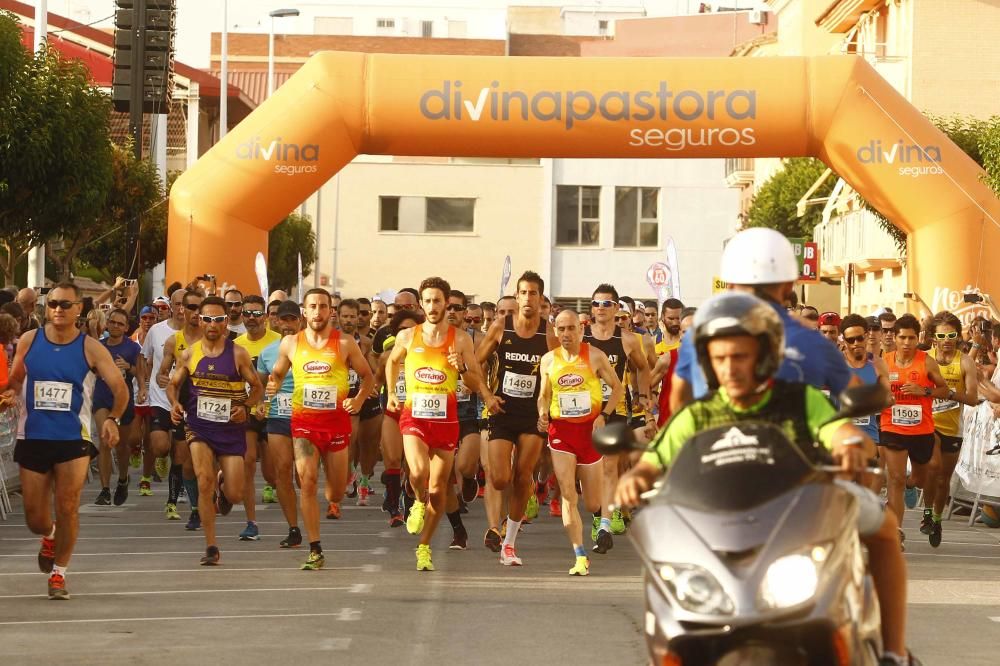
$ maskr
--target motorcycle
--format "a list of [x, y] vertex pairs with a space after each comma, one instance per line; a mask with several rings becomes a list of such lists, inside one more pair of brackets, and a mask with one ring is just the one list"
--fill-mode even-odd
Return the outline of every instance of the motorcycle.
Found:
[[[748, 421], [701, 431], [683, 446], [663, 480], [642, 498], [647, 503], [634, 514], [630, 537], [643, 564], [645, 607], [644, 631], [651, 663], [660, 666], [777, 664], [783, 666], [876, 665], [882, 652], [879, 604], [856, 528], [858, 509], [856, 498], [833, 480], [840, 467], [812, 464], [776, 425]], [[840, 396], [839, 420], [878, 412], [886, 402], [885, 391], [876, 385], [849, 389]], [[606, 455], [644, 448], [635, 442], [631, 429], [614, 424], [594, 433], [595, 448]]]

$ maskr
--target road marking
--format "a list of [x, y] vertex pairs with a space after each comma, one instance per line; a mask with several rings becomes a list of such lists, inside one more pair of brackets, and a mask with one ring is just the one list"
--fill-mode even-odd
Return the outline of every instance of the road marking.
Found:
[[356, 621], [361, 619], [362, 611], [350, 608], [343, 608], [336, 616], [337, 619], [341, 621]]
[[[192, 535], [149, 536], [119, 536], [97, 537], [79, 537], [77, 541], [115, 541], [128, 539], [137, 540], [164, 539], [195, 539], [204, 540], [204, 536], [200, 534]], [[0, 542], [29, 541], [38, 542], [40, 538], [36, 537], [8, 537], [0, 538]], [[357, 536], [378, 536], [378, 533], [345, 533], [337, 532], [336, 537]], [[261, 534], [260, 537], [282, 537], [287, 536], [286, 534]]]
[[[270, 567], [248, 568], [206, 567], [184, 569], [156, 569], [134, 570], [86, 571], [73, 570], [72, 574], [74, 577], [84, 575], [140, 574], [163, 573], [202, 573], [266, 571], [270, 572], [279, 571], [301, 571], [300, 567]], [[364, 571], [366, 566], [340, 567], [330, 567], [324, 566], [324, 571]], [[28, 576], [39, 577], [39, 572], [14, 572], [8, 573], [0, 573], [0, 576], [10, 577], [15, 576]]]
[[959, 605], [1000, 606], [1000, 581], [986, 580], [912, 580], [908, 581], [907, 604], [936, 604]]
[[343, 611], [333, 613], [303, 613], [223, 615], [160, 617], [97, 618], [58, 620], [6, 621], [0, 622], [0, 626], [46, 625], [53, 624], [102, 623], [154, 622], [175, 621], [210, 620], [255, 619], [294, 618], [325, 617], [340, 617]]
[[997, 617], [989, 617], [988, 619], [994, 622], [996, 622], [1000, 623], [1000, 616], [995, 616]]
[[[92, 556], [102, 557], [111, 556], [148, 556], [171, 555], [204, 555], [204, 551], [151, 551], [147, 552], [118, 552], [96, 553], [73, 553], [73, 558]], [[302, 553], [302, 549], [279, 549], [269, 550], [250, 550], [242, 551], [230, 550], [226, 551], [226, 556], [241, 555], [256, 555], [263, 554], [286, 555], [297, 550]], [[324, 548], [324, 553], [334, 552], [345, 553], [365, 553], [378, 556], [387, 554], [387, 549], [338, 549]], [[28, 554], [0, 554], [0, 558], [37, 558], [36, 552]]]
[[933, 552], [924, 553], [910, 552], [905, 552], [904, 554], [907, 558], [912, 557], [952, 558], [969, 559], [995, 560], [1000, 559], [1000, 556], [984, 556], [970, 555], [948, 554]]
[[382, 568], [381, 565], [375, 564], [366, 564], [361, 566], [361, 570], [366, 573], [376, 573], [380, 572]]
[[[99, 592], [91, 593], [73, 593], [73, 597], [120, 596], [136, 596], [182, 594], [227, 593], [268, 592], [324, 591], [354, 591], [349, 587], [290, 587], [286, 588], [256, 588], [234, 589], [188, 590], [158, 590], [136, 591]], [[39, 598], [40, 594], [20, 594], [18, 595], [0, 595], [0, 599]]]
[[355, 583], [349, 590], [350, 593], [355, 594], [367, 594], [371, 592], [373, 588], [373, 585], [368, 583]]

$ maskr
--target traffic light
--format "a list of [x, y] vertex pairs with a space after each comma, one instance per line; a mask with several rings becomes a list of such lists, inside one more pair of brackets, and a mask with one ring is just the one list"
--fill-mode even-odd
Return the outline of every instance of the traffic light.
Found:
[[173, 91], [175, 20], [175, 0], [116, 0], [113, 85], [112, 98], [115, 111], [130, 112], [136, 82], [141, 81], [142, 91], [142, 113], [168, 113]]

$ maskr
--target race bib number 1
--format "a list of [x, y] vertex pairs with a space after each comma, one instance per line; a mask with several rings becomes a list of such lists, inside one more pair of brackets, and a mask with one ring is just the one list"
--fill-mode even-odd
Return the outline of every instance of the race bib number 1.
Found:
[[412, 397], [411, 406], [411, 412], [414, 418], [431, 419], [445, 419], [447, 416], [447, 395], [441, 394], [414, 393]]
[[71, 410], [72, 386], [69, 382], [44, 381], [36, 381], [34, 385], [34, 410], [63, 411], [67, 412]]
[[231, 400], [225, 398], [221, 398], [206, 396], [199, 396], [197, 402], [197, 417], [205, 421], [220, 423], [228, 423], [230, 419], [231, 405]]
[[922, 405], [892, 405], [891, 412], [891, 422], [893, 426], [908, 427], [918, 426], [922, 420]]
[[590, 392], [582, 391], [577, 392], [567, 392], [559, 393], [558, 400], [560, 416], [564, 418], [588, 416], [591, 412]]
[[333, 410], [337, 409], [337, 386], [329, 386], [305, 385], [303, 388], [303, 405], [308, 408], [320, 410]]
[[516, 398], [533, 398], [538, 378], [533, 375], [523, 375], [515, 373], [507, 372], [504, 376], [502, 391], [505, 395]]

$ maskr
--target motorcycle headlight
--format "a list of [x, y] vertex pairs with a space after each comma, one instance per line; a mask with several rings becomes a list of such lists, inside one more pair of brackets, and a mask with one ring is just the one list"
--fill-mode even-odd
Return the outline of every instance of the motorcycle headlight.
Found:
[[816, 594], [820, 571], [830, 552], [830, 544], [819, 544], [776, 559], [768, 568], [760, 586], [759, 599], [764, 607], [775, 609], [793, 607], [810, 599]]
[[718, 582], [708, 571], [698, 566], [685, 564], [660, 564], [657, 572], [670, 593], [679, 605], [690, 612], [713, 615], [732, 615], [735, 609], [731, 599]]

